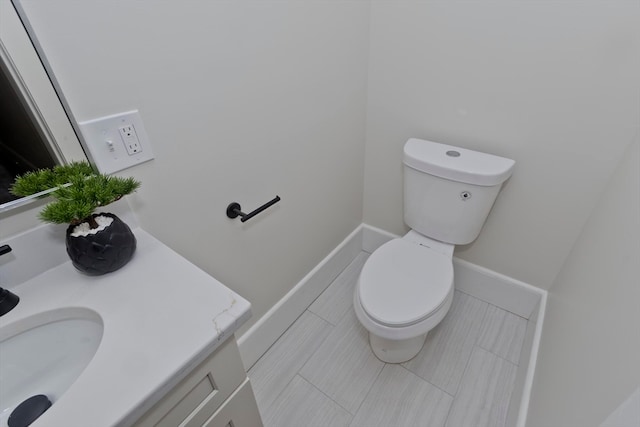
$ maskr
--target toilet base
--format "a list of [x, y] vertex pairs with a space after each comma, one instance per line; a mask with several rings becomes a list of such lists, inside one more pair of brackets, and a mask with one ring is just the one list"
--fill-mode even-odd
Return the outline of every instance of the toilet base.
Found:
[[421, 351], [426, 339], [427, 333], [421, 335], [417, 337], [404, 340], [392, 340], [383, 338], [369, 332], [369, 341], [373, 352], [377, 358], [386, 363], [403, 363], [415, 357]]

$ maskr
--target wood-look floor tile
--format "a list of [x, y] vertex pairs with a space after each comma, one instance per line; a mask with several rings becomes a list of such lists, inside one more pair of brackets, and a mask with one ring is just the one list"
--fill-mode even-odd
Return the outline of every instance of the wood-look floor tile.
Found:
[[413, 359], [403, 364], [407, 369], [450, 394], [455, 395], [466, 366], [480, 331], [481, 324], [488, 306], [487, 303], [463, 293], [456, 291], [451, 309], [442, 322], [429, 332], [424, 346], [420, 353]]
[[451, 396], [412, 373], [399, 365], [386, 364], [357, 413], [350, 427], [362, 427], [417, 426], [440, 427], [444, 425], [453, 399]]
[[266, 427], [310, 426], [393, 427], [427, 426], [442, 427], [489, 426], [504, 427], [508, 405], [515, 380], [516, 366], [521, 350], [526, 320], [460, 292], [456, 292], [451, 310], [441, 324], [431, 331], [424, 348], [416, 358], [402, 365], [383, 364], [373, 355], [368, 342], [368, 333], [359, 323], [352, 309], [353, 290], [359, 273], [368, 254], [362, 253], [348, 266], [313, 304], [257, 363], [249, 372], [263, 419]]
[[316, 314], [333, 325], [336, 325], [342, 318], [352, 305], [355, 286], [361, 270], [369, 254], [361, 252], [350, 264], [315, 301], [309, 308], [310, 311]]
[[314, 314], [305, 311], [294, 323], [258, 361], [249, 371], [248, 375], [251, 381], [256, 399], [261, 412], [270, 407], [278, 396], [308, 359], [320, 345], [333, 327], [328, 323]]
[[505, 426], [510, 397], [515, 381], [517, 367], [512, 363], [494, 354], [479, 347], [475, 347], [447, 420], [447, 427], [501, 427]]
[[490, 304], [485, 317], [478, 342], [479, 346], [517, 365], [519, 364], [520, 353], [522, 348], [527, 324], [527, 320], [521, 317]]
[[336, 325], [320, 347], [301, 369], [300, 374], [312, 384], [354, 415], [383, 367], [384, 363], [377, 359], [371, 350], [368, 341], [368, 334], [358, 321], [353, 310], [351, 308], [340, 322]]
[[331, 400], [300, 376], [295, 376], [267, 411], [263, 415], [264, 427], [348, 427], [352, 419], [352, 415], [339, 405]]

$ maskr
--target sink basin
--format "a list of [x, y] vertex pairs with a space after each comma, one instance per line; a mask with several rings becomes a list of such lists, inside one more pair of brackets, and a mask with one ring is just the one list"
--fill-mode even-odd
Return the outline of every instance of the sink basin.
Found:
[[102, 338], [103, 324], [99, 315], [91, 310], [76, 308], [68, 308], [51, 311], [31, 316], [0, 328], [0, 426], [5, 426], [12, 411], [22, 402], [32, 396], [40, 394], [46, 395], [53, 404], [58, 400], [84, 370], [95, 354]]

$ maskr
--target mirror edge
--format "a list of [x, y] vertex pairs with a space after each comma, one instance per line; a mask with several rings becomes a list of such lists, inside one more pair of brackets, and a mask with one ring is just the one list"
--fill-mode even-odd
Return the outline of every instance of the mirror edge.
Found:
[[[0, 0], [0, 15], [2, 22], [0, 26], [0, 55], [9, 68], [25, 99], [60, 163], [68, 163], [72, 161], [88, 160], [80, 132], [76, 130], [77, 125], [73, 116], [46, 59], [43, 55], [36, 38], [29, 35], [34, 33], [29, 31], [28, 24], [18, 0]], [[5, 203], [0, 205], [0, 213], [4, 213], [42, 198], [46, 192]]]

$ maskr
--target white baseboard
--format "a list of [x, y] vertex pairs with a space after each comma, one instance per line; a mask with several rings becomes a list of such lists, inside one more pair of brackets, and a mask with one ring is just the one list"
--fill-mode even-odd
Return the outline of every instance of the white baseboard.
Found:
[[[529, 319], [535, 313], [543, 291], [537, 288], [512, 278], [461, 259], [454, 256], [453, 260], [455, 284], [456, 289], [522, 317]], [[401, 237], [368, 225], [363, 224], [362, 233], [363, 250], [370, 253], [389, 240]]]
[[507, 417], [507, 425], [514, 425], [517, 427], [525, 427], [537, 361], [543, 326], [546, 308], [547, 295], [546, 291], [541, 290], [541, 295], [539, 303], [536, 310], [529, 320], [516, 376], [515, 388], [521, 393], [512, 396], [508, 410]]
[[363, 243], [362, 248], [365, 252], [372, 253], [380, 246], [388, 241], [399, 237], [399, 236], [380, 229], [366, 224], [362, 224], [362, 241]]
[[524, 318], [529, 319], [535, 314], [542, 295], [544, 291], [520, 281], [461, 259], [453, 257], [455, 285], [456, 289]]
[[238, 343], [242, 359], [245, 366], [248, 370], [289, 327], [354, 259], [362, 250], [362, 225], [360, 225], [298, 283], [279, 301], [239, 338]]
[[[518, 391], [512, 397], [508, 411], [509, 425], [525, 426], [526, 418], [542, 329], [547, 292], [543, 290], [464, 260], [454, 257], [453, 262], [456, 289], [525, 318], [529, 320], [521, 357], [516, 376], [516, 386]], [[331, 283], [344, 268], [363, 250], [370, 253], [386, 242], [398, 236], [362, 223], [335, 249], [326, 257], [271, 309], [238, 339], [241, 355], [246, 368], [251, 367], [286, 330]]]

